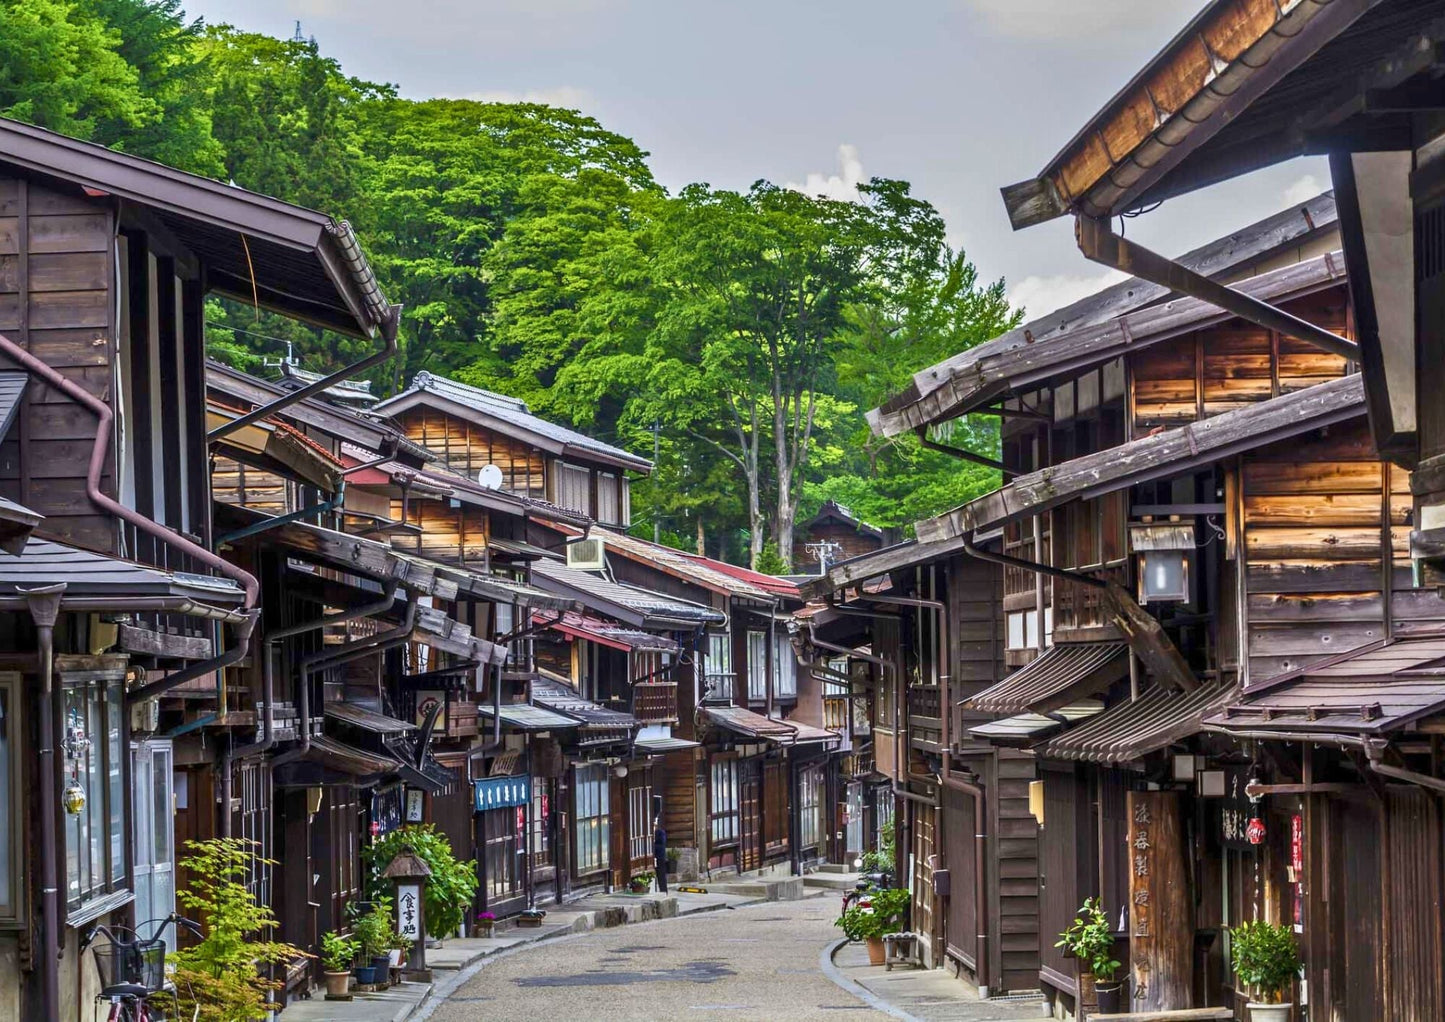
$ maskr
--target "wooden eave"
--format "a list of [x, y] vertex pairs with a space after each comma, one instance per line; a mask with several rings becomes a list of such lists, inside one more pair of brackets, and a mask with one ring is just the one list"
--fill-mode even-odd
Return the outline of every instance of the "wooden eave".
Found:
[[1146, 481], [1180, 473], [1258, 447], [1365, 414], [1362, 378], [1354, 374], [1077, 458], [1018, 478], [1001, 488], [941, 516], [916, 523], [919, 541], [940, 542], [1035, 515], [1076, 499], [1086, 499]]
[[921, 539], [904, 542], [839, 562], [829, 567], [827, 574], [799, 584], [800, 597], [806, 601], [819, 600], [836, 591], [900, 570], [927, 563], [963, 551], [963, 538], [953, 537], [937, 541], [925, 541]]

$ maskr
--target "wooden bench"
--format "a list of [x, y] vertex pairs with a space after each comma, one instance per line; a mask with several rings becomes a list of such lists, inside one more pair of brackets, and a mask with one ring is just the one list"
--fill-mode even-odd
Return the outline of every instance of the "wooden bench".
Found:
[[913, 950], [917, 935], [911, 932], [905, 931], [883, 935], [882, 939], [885, 947], [885, 963], [886, 971], [891, 971], [895, 963], [911, 964], [913, 960]]
[[1090, 1013], [1089, 1018], [1090, 1022], [1228, 1022], [1235, 1019], [1233, 1010], [1226, 1007], [1098, 1014]]

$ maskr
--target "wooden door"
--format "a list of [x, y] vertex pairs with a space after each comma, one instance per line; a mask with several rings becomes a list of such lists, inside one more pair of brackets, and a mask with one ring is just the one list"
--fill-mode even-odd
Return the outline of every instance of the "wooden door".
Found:
[[739, 778], [738, 783], [741, 815], [739, 841], [738, 864], [739, 871], [745, 872], [761, 868], [763, 861], [763, 797], [762, 764], [758, 758], [738, 760]]
[[764, 843], [765, 858], [770, 861], [787, 855], [789, 848], [790, 791], [788, 781], [788, 765], [782, 761], [766, 762], [764, 768], [763, 787]]

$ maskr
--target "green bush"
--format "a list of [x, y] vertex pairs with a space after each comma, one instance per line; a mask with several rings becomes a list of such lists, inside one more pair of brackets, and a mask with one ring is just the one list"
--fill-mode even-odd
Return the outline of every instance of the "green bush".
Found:
[[1276, 1003], [1280, 1001], [1282, 992], [1289, 987], [1301, 967], [1295, 935], [1289, 927], [1256, 920], [1231, 929], [1231, 959], [1237, 980], [1263, 1002]]
[[376, 840], [362, 852], [370, 875], [365, 889], [369, 901], [391, 896], [393, 889], [391, 882], [380, 875], [405, 845], [409, 847], [432, 871], [425, 883], [424, 896], [425, 923], [428, 935], [439, 938], [453, 935], [458, 931], [476, 893], [478, 884], [475, 861], [458, 862], [447, 839], [431, 824], [401, 827]]
[[901, 931], [910, 901], [910, 894], [905, 888], [874, 892], [871, 896], [871, 907], [866, 909], [856, 905], [848, 909], [834, 924], [843, 929], [848, 939], [853, 941], [874, 938]]
[[359, 943], [364, 965], [369, 963], [369, 959], [385, 955], [391, 950], [393, 930], [391, 912], [391, 897], [382, 896], [372, 901], [370, 909], [358, 918], [355, 925], [355, 936]]
[[1113, 957], [1114, 937], [1100, 900], [1096, 896], [1086, 899], [1072, 924], [1060, 934], [1061, 939], [1053, 946], [1066, 949], [1074, 954], [1099, 983], [1113, 983], [1122, 964]]
[[359, 941], [329, 931], [321, 937], [321, 960], [325, 971], [335, 973], [349, 971], [359, 949]]

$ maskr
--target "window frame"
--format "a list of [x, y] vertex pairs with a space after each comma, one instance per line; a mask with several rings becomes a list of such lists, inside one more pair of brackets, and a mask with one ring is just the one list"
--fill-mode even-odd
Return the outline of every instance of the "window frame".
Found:
[[[59, 751], [65, 774], [78, 782], [83, 768], [86, 802], [80, 813], [66, 814], [63, 837], [65, 850], [64, 903], [68, 921], [87, 922], [100, 904], [105, 912], [129, 901], [132, 897], [130, 851], [126, 837], [132, 822], [126, 795], [130, 787], [128, 726], [124, 708], [124, 668], [57, 672], [65, 709], [61, 724], [67, 730], [77, 692], [82, 707], [89, 745], [83, 758], [71, 756], [64, 744]], [[87, 863], [92, 879], [84, 889], [79, 889], [82, 844], [88, 846]], [[98, 843], [92, 831], [98, 820], [105, 830]], [[72, 853], [76, 870], [72, 872]]]
[[[574, 871], [578, 877], [605, 872], [610, 868], [610, 781], [608, 768], [603, 764], [579, 764], [574, 769], [573, 800], [575, 825], [573, 842], [574, 850]], [[584, 856], [584, 850], [592, 854]]]
[[[718, 757], [711, 760], [709, 767], [709, 845], [714, 849], [736, 846], [739, 840], [740, 828], [740, 799], [738, 762], [735, 757]], [[723, 825], [720, 834], [719, 823]]]
[[628, 853], [631, 863], [645, 862], [652, 857], [653, 832], [651, 810], [653, 789], [650, 776], [645, 776], [643, 781], [636, 785], [629, 783], [627, 790], [628, 806]]
[[733, 700], [736, 678], [732, 662], [732, 634], [728, 631], [713, 631], [707, 633], [708, 643], [705, 656], [704, 681], [706, 687], [704, 695], [705, 699], [724, 699], [729, 702]]

